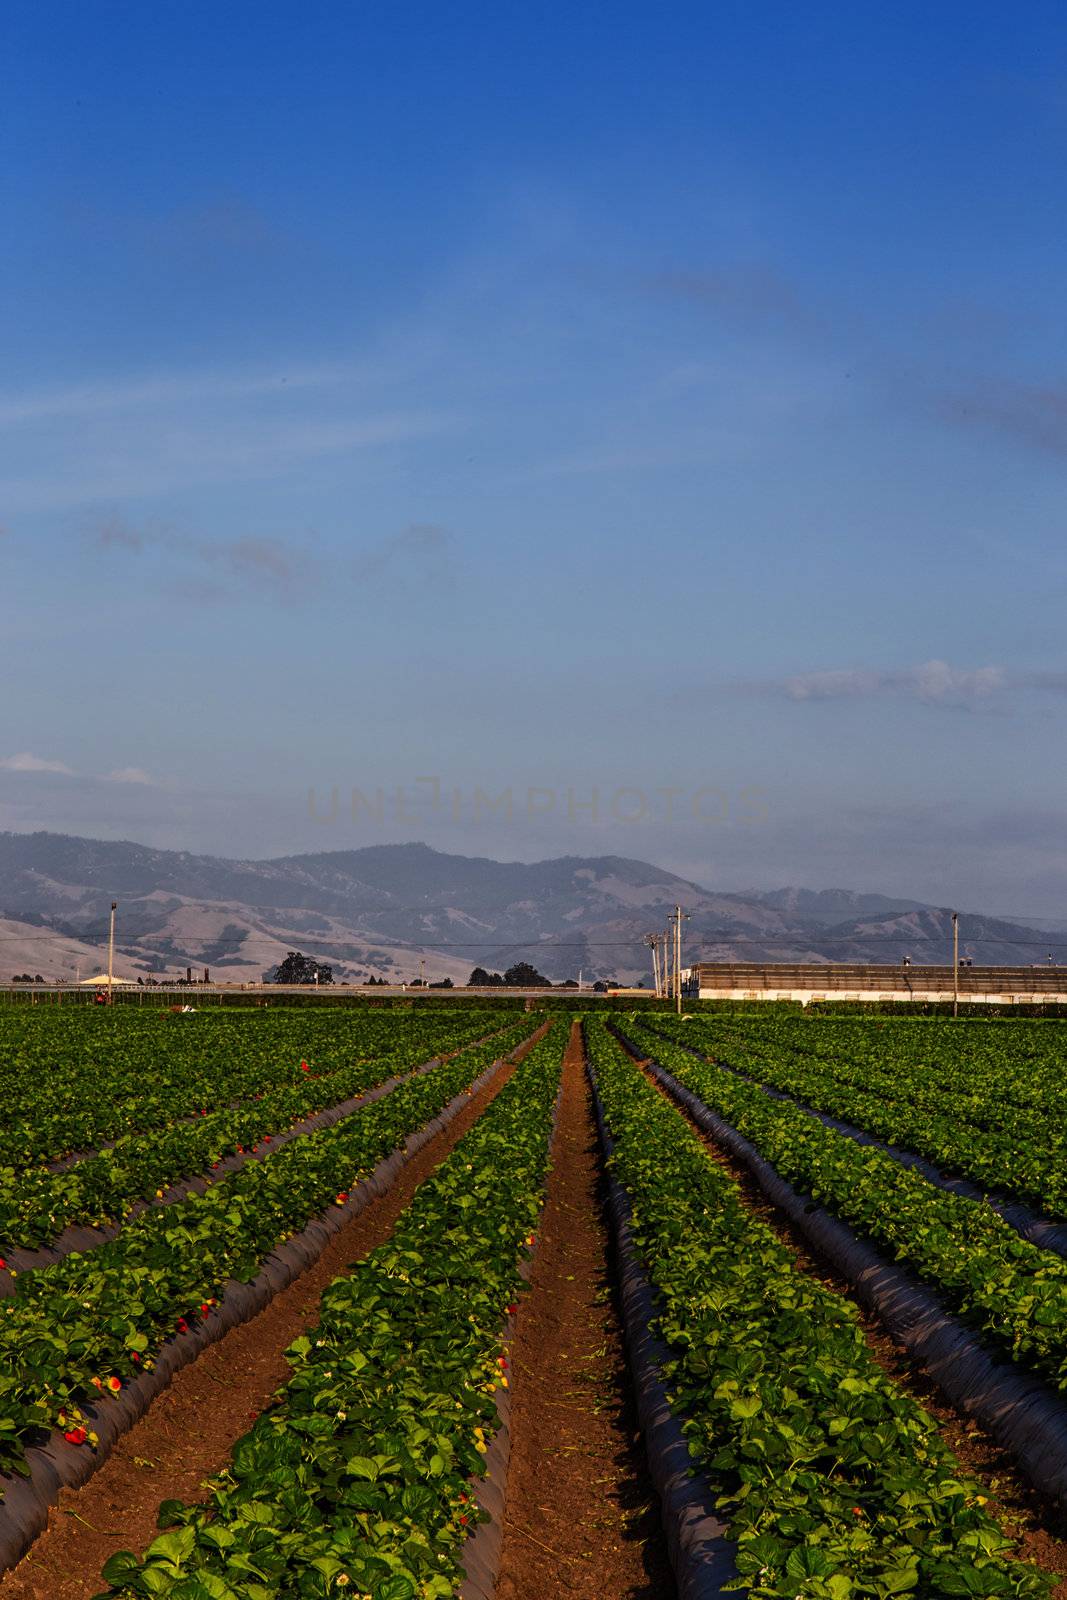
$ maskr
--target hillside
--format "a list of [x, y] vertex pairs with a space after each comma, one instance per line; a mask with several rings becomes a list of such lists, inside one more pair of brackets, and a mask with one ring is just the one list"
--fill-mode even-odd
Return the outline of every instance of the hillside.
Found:
[[[529, 864], [447, 854], [416, 843], [261, 860], [229, 859], [46, 833], [0, 835], [0, 974], [25, 971], [69, 978], [99, 962], [112, 898], [119, 900], [117, 971], [128, 976], [209, 967], [220, 980], [249, 981], [261, 978], [292, 947], [334, 964], [339, 977], [444, 978], [463, 983], [475, 963], [498, 968], [530, 958], [551, 978], [611, 976], [637, 980], [648, 973], [643, 933], [661, 928], [676, 901], [687, 909], [686, 960], [810, 960], [945, 961], [951, 949], [951, 914], [943, 909], [856, 891], [787, 889], [750, 895], [718, 893], [646, 862], [615, 856], [557, 858]], [[1045, 961], [1050, 936], [1005, 920], [963, 913], [961, 952], [977, 961], [1011, 964]]]

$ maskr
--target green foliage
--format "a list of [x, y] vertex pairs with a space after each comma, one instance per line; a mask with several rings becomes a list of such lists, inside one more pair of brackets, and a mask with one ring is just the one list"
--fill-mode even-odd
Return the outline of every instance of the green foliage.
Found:
[[523, 961], [514, 964], [506, 970], [503, 976], [504, 985], [516, 987], [551, 987], [551, 981], [542, 975], [530, 962]]
[[135, 1131], [156, 1133], [181, 1118], [248, 1100], [270, 1087], [291, 1082], [295, 1065], [305, 1058], [321, 1073], [428, 1044], [432, 1049], [452, 1049], [492, 1030], [494, 1013], [481, 1001], [476, 1008], [447, 1005], [418, 1013], [392, 1008], [213, 1009], [182, 1016], [138, 1006], [0, 1009], [0, 1169], [19, 1167], [85, 1150]]
[[[499, 1029], [502, 1020], [474, 1008], [456, 1018], [440, 1013], [393, 1019], [384, 1026], [380, 1018], [301, 1016], [299, 1028], [275, 1020], [245, 1023], [253, 1039], [241, 1038], [241, 1026], [229, 1028], [231, 1047], [249, 1049], [247, 1089], [257, 1082], [263, 1086], [237, 1103], [199, 1112], [148, 1133], [126, 1134], [110, 1147], [64, 1171], [0, 1169], [0, 1255], [15, 1246], [32, 1247], [51, 1240], [72, 1223], [96, 1225], [124, 1218], [139, 1200], [151, 1200], [159, 1190], [209, 1170], [225, 1156], [249, 1150], [315, 1112], [353, 1097], [391, 1077], [409, 1071], [437, 1053], [443, 1054]], [[225, 1083], [230, 1090], [240, 1083], [231, 1061]], [[296, 1036], [298, 1052], [283, 1058]], [[174, 1033], [157, 1020], [159, 1034]], [[352, 1064], [332, 1065], [348, 1056]]]
[[1026, 1242], [988, 1204], [941, 1190], [882, 1151], [864, 1146], [828, 1127], [791, 1102], [772, 1099], [760, 1088], [718, 1064], [699, 1060], [688, 1051], [639, 1026], [633, 1031], [661, 1064], [754, 1144], [788, 1182], [813, 1197], [937, 1289], [946, 1303], [1008, 1353], [1038, 1370], [1058, 1388], [1067, 1390], [1067, 1261]]
[[976, 1484], [964, 1477], [928, 1414], [886, 1378], [867, 1349], [854, 1305], [795, 1268], [791, 1254], [745, 1205], [737, 1187], [708, 1154], [682, 1117], [623, 1053], [600, 1020], [587, 1025], [590, 1052], [615, 1145], [614, 1171], [633, 1203], [633, 1233], [662, 1306], [659, 1328], [671, 1351], [672, 1404], [686, 1422], [692, 1453], [708, 1474], [738, 1546], [741, 1583], [757, 1596], [787, 1600], [846, 1600], [855, 1596], [962, 1594], [1016, 1596], [1042, 1600], [1052, 1581], [1022, 1563], [1002, 1559], [1010, 1543], [985, 1510]]
[[207, 1315], [229, 1280], [252, 1281], [270, 1251], [347, 1193], [380, 1161], [463, 1090], [493, 1060], [519, 1043], [536, 1025], [536, 1018], [520, 1021], [488, 1043], [473, 1046], [425, 1074], [407, 1079], [386, 1097], [326, 1129], [298, 1137], [282, 1149], [221, 1179], [204, 1193], [164, 1208], [153, 1208], [130, 1222], [115, 1240], [87, 1254], [70, 1255], [55, 1265], [19, 1275], [15, 1296], [0, 1303], [0, 1470], [24, 1470], [24, 1448], [42, 1428], [68, 1426], [83, 1401], [96, 1397], [95, 1380], [126, 1379], [151, 1367], [161, 1347]]
[[686, 1042], [759, 1081], [770, 1084], [819, 1109], [852, 1122], [892, 1144], [903, 1146], [989, 1189], [1019, 1197], [1054, 1217], [1067, 1220], [1067, 1043], [1060, 1030], [1041, 1024], [1016, 1023], [1007, 1035], [1002, 1028], [909, 1021], [881, 1022], [799, 1018], [709, 1019], [701, 1016], [679, 1023], [667, 1015], [652, 1025], [673, 1041]]
[[300, 951], [290, 951], [276, 969], [270, 982], [284, 985], [309, 984], [328, 985], [333, 983], [333, 969], [330, 965], [305, 956]]
[[237, 1597], [371, 1595], [374, 1600], [446, 1600], [459, 1587], [463, 1542], [480, 1515], [469, 1484], [484, 1471], [484, 1455], [499, 1424], [495, 1393], [507, 1380], [502, 1338], [508, 1308], [523, 1288], [519, 1270], [539, 1213], [566, 1024], [558, 1022], [439, 1169], [421, 1185], [390, 1239], [325, 1290], [320, 1325], [289, 1347], [290, 1378], [275, 1404], [236, 1445], [229, 1466], [213, 1480], [206, 1505], [165, 1504], [159, 1521], [168, 1528], [139, 1561], [127, 1554], [112, 1557], [102, 1573], [111, 1594], [189, 1600], [202, 1596]]
[[542, 975], [531, 963], [523, 961], [514, 964], [502, 975], [479, 966], [473, 969], [467, 982], [467, 987], [517, 987], [521, 988], [542, 987], [551, 987], [551, 981]]

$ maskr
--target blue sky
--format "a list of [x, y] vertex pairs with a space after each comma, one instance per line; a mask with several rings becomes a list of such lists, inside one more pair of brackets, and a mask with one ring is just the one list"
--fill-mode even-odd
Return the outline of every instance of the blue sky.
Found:
[[0, 711], [0, 827], [45, 827], [232, 853], [267, 854], [421, 837], [442, 848], [513, 857], [610, 851], [656, 860], [723, 888], [844, 884], [1003, 912], [1067, 917], [1063, 832], [1067, 437], [1064, 202], [1067, 165], [1067, 24], [1056, 6], [624, 5], [106, 4], [14, 4], [5, 7], [0, 358], [0, 622], [9, 677]]

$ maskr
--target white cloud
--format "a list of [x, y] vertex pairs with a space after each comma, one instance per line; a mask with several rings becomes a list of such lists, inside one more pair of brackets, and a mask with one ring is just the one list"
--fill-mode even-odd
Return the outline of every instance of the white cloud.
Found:
[[972, 669], [954, 667], [942, 660], [934, 659], [912, 667], [894, 670], [847, 668], [796, 675], [773, 687], [795, 701], [814, 701], [896, 695], [916, 699], [926, 704], [950, 706], [972, 706], [986, 702], [1010, 684], [1004, 667], [992, 665]]
[[138, 767], [129, 766], [114, 770], [106, 775], [105, 781], [113, 783], [130, 784], [155, 787], [157, 782], [147, 771]]
[[30, 773], [49, 773], [74, 776], [73, 770], [63, 762], [51, 760], [24, 751], [5, 758], [0, 758], [0, 769], [13, 772]]

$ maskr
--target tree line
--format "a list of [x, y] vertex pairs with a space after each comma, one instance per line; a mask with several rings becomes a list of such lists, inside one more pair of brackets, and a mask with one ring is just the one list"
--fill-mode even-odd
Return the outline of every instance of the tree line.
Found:
[[[286, 985], [330, 985], [335, 981], [332, 965], [318, 961], [298, 951], [289, 951], [270, 977], [272, 983]], [[521, 961], [509, 967], [503, 974], [476, 965], [467, 981], [467, 987], [553, 987], [552, 983], [529, 962]], [[453, 987], [450, 978], [438, 983], [431, 983], [426, 987]], [[388, 980], [371, 978], [369, 985], [384, 985]], [[414, 980], [408, 987], [422, 987], [421, 980]], [[577, 988], [573, 979], [560, 986]]]

